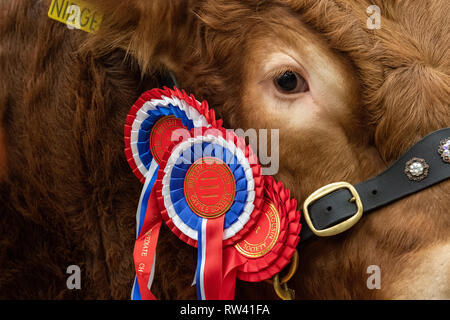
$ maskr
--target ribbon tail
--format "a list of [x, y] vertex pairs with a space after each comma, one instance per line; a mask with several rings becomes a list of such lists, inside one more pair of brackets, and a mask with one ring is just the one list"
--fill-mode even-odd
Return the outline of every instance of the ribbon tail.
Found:
[[149, 202], [150, 195], [156, 180], [158, 171], [158, 165], [156, 161], [152, 161], [149, 169], [147, 173], [145, 183], [140, 197], [136, 215], [136, 238], [138, 237], [141, 231], [143, 222], [144, 222], [147, 209], [147, 206]]
[[197, 295], [200, 300], [219, 300], [221, 296], [222, 281], [223, 257], [222, 244], [223, 246], [223, 235], [224, 215], [213, 219], [202, 219], [198, 232], [198, 254], [196, 278]]
[[232, 269], [223, 280], [222, 290], [220, 298], [222, 300], [234, 300], [235, 296], [235, 290], [237, 273], [237, 269]]
[[142, 300], [140, 292], [139, 287], [138, 281], [136, 275], [133, 284], [133, 286], [131, 296], [131, 300]]
[[153, 278], [157, 243], [162, 220], [157, 204], [155, 188], [151, 192], [147, 208], [146, 216], [142, 226], [141, 232], [135, 244], [133, 256], [134, 256], [135, 266], [137, 278], [137, 282], [141, 297], [144, 300], [154, 300], [156, 299], [150, 290]]
[[[158, 167], [156, 161], [152, 161], [149, 169], [146, 175], [146, 178], [144, 186], [142, 190], [136, 214], [136, 238], [138, 238], [141, 232], [143, 224], [145, 220], [147, 208], [149, 203], [149, 199], [154, 185], [157, 177]], [[139, 284], [136, 276], [135, 278], [131, 295], [131, 300], [142, 300]]]
[[247, 261], [241, 257], [232, 245], [224, 250], [224, 258], [223, 256], [224, 261], [222, 287], [221, 295], [220, 299], [225, 300], [233, 300], [235, 296], [235, 290], [237, 274], [237, 269]]

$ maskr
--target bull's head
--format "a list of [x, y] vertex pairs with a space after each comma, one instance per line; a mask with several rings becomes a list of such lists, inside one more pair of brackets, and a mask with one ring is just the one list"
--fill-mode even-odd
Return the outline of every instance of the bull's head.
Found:
[[[335, 181], [361, 182], [381, 172], [424, 135], [450, 124], [449, 53], [447, 46], [449, 37], [445, 30], [449, 23], [445, 8], [449, 6], [443, 1], [390, 3], [377, 1], [382, 23], [373, 30], [368, 12], [373, 1], [219, 1], [209, 0], [184, 3], [181, 7], [174, 2], [137, 9], [144, 12], [136, 29], [149, 32], [133, 35], [131, 51], [145, 67], [163, 65], [174, 71], [181, 85], [209, 101], [230, 128], [280, 129], [279, 147], [280, 167], [276, 176], [290, 188], [300, 203], [317, 188]], [[352, 230], [333, 238], [318, 240], [302, 245], [300, 252], [300, 267], [294, 279], [299, 298], [352, 298], [375, 297], [389, 298], [448, 297], [449, 275], [448, 211], [445, 206], [449, 199], [448, 181], [377, 211], [361, 220]], [[144, 15], [159, 11], [172, 14], [160, 27], [167, 36], [163, 41], [155, 40], [149, 25], [159, 23]], [[366, 284], [369, 265], [379, 265], [382, 271], [382, 286], [380, 290], [369, 290]], [[258, 296], [253, 286], [247, 290], [238, 288], [238, 295]]]
[[[122, 266], [104, 281], [94, 266], [101, 255], [94, 253], [86, 265], [97, 282], [111, 283], [111, 296], [121, 296], [120, 284], [131, 283], [133, 274], [130, 262], [122, 264], [115, 253], [130, 254], [135, 230], [121, 234], [125, 225], [132, 229], [133, 203], [125, 197], [138, 197], [139, 183], [130, 175], [123, 178], [127, 169], [124, 162], [117, 161], [121, 154], [121, 116], [125, 115], [136, 94], [131, 88], [140, 81], [134, 76], [127, 82], [118, 80], [127, 77], [120, 63], [124, 51], [135, 64], [128, 68], [147, 77], [172, 69], [181, 87], [208, 101], [229, 128], [279, 129], [279, 170], [275, 176], [290, 188], [300, 204], [317, 188], [336, 181], [359, 183], [383, 171], [411, 146], [431, 131], [450, 126], [450, 66], [448, 1], [291, 0], [239, 0], [190, 0], [126, 1], [91, 0], [105, 15], [98, 34], [78, 41], [88, 56], [97, 55], [103, 63], [100, 67], [94, 59], [75, 62], [88, 67], [77, 69], [78, 75], [61, 87], [75, 93], [79, 82], [88, 93], [91, 86], [82, 82], [84, 72], [91, 75], [89, 81], [107, 86], [109, 90], [75, 95], [74, 107], [61, 98], [55, 100], [74, 115], [74, 133], [63, 141], [74, 144], [67, 154], [75, 155], [71, 162], [77, 169], [64, 198], [54, 197], [52, 204], [33, 211], [33, 220], [40, 226], [54, 218], [36, 218], [40, 212], [71, 212], [55, 226], [76, 230], [67, 237], [83, 234], [78, 213], [87, 211], [110, 212], [112, 207], [129, 215], [127, 219], [119, 215], [120, 237], [127, 240], [119, 244], [112, 236], [96, 237], [93, 231], [83, 251], [103, 241], [107, 264]], [[301, 245], [299, 268], [290, 285], [296, 289], [297, 298], [449, 298], [450, 249], [448, 204], [450, 195], [447, 181], [390, 205], [362, 218], [353, 228], [335, 237], [312, 240]], [[195, 298], [195, 290], [190, 288], [195, 266], [195, 252], [166, 232], [162, 236], [154, 290], [160, 298]], [[17, 169], [9, 188], [19, 185], [39, 186], [40, 199], [55, 195], [67, 186], [58, 175], [63, 171], [64, 153], [54, 153], [48, 179], [34, 178], [28, 182], [24, 173]], [[266, 283], [250, 284], [238, 283], [237, 297], [275, 298], [272, 287]], [[32, 173], [43, 170], [29, 159], [49, 159], [51, 155], [33, 151], [32, 141], [38, 138], [39, 145], [47, 143], [46, 139], [28, 134], [30, 148], [23, 148], [22, 162]], [[96, 168], [92, 144], [111, 129], [107, 150], [100, 155], [107, 164], [103, 171]], [[32, 201], [36, 191], [29, 186], [23, 196], [16, 190], [14, 209], [24, 213], [40, 201]], [[379, 265], [381, 272], [381, 289], [370, 290], [367, 285], [370, 265]], [[378, 6], [381, 19], [375, 29], [367, 11], [373, 4]], [[25, 105], [42, 104], [43, 92], [24, 99]], [[81, 201], [88, 190], [94, 190], [91, 202]], [[24, 111], [24, 116], [38, 124], [40, 118]], [[59, 138], [44, 127], [42, 137]], [[48, 65], [36, 58], [36, 72]], [[101, 129], [94, 126], [104, 118], [111, 119]], [[101, 218], [100, 228], [107, 229], [109, 219]], [[62, 33], [58, 37], [44, 40], [64, 43]], [[44, 85], [38, 76], [34, 88]], [[96, 100], [93, 111], [85, 107]], [[108, 82], [101, 82], [102, 77], [114, 79]], [[55, 65], [65, 66], [55, 58]], [[15, 169], [10, 159], [10, 173]], [[95, 231], [96, 223], [88, 224]], [[174, 254], [179, 256], [172, 264]]]

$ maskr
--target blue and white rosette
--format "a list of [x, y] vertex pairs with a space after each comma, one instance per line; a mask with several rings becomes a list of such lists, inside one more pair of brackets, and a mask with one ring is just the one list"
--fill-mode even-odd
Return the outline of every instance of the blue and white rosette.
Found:
[[[244, 141], [233, 133], [222, 129], [203, 128], [202, 130], [195, 129], [191, 131], [191, 137], [175, 145], [167, 152], [161, 165], [155, 187], [162, 217], [167, 225], [180, 239], [193, 246], [198, 248], [198, 256], [196, 278], [198, 297], [202, 299], [218, 298], [216, 292], [220, 286], [211, 284], [208, 288], [207, 282], [204, 278], [209, 264], [216, 265], [218, 261], [222, 259], [222, 251], [218, 252], [216, 247], [208, 249], [212, 242], [219, 238], [221, 247], [235, 244], [250, 230], [261, 210], [263, 203], [263, 182], [260, 174], [261, 170], [256, 157]], [[229, 205], [225, 206], [226, 210], [218, 216], [208, 216], [206, 211], [202, 212], [203, 204], [199, 201], [192, 201], [198, 197], [191, 194], [197, 192], [196, 186], [189, 187], [191, 182], [196, 180], [202, 173], [207, 171], [209, 165], [205, 164], [205, 170], [197, 169], [200, 164], [204, 164], [206, 160], [216, 162], [227, 168], [224, 172], [229, 172], [227, 178], [218, 173], [221, 182], [211, 182], [206, 190], [213, 187], [224, 188], [230, 188], [229, 183], [233, 192], [232, 197], [228, 197]], [[211, 204], [211, 208], [220, 208], [224, 198], [218, 195], [220, 205]], [[219, 217], [223, 218], [221, 224], [217, 224]], [[220, 279], [221, 275], [216, 274], [215, 278]], [[196, 177], [195, 170], [199, 171]]]

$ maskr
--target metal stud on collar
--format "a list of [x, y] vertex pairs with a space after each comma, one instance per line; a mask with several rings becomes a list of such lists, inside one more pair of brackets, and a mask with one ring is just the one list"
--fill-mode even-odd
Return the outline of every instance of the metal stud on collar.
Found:
[[441, 141], [438, 149], [438, 153], [440, 154], [443, 161], [447, 163], [450, 163], [450, 137]]
[[428, 176], [429, 166], [425, 160], [420, 158], [412, 158], [412, 159], [407, 162], [406, 161], [405, 167], [405, 171], [404, 171], [407, 176], [409, 180], [418, 182], [422, 180]]

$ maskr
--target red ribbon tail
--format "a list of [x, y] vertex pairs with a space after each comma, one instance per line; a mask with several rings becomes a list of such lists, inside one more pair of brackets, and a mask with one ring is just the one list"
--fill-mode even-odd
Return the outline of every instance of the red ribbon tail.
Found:
[[203, 278], [205, 297], [208, 300], [217, 300], [221, 298], [222, 282], [222, 278], [223, 260], [223, 235], [224, 215], [213, 219], [208, 219], [206, 222], [206, 233], [205, 264]]
[[154, 269], [154, 263], [157, 243], [162, 220], [158, 207], [155, 190], [153, 189], [150, 195], [144, 222], [140, 234], [136, 241], [133, 254], [134, 258], [136, 273], [142, 300], [156, 300], [155, 296], [151, 293], [149, 287], [151, 285]]
[[235, 297], [235, 290], [237, 274], [237, 270], [240, 266], [244, 264], [246, 260], [241, 257], [233, 246], [228, 246], [224, 251], [224, 269], [223, 267], [224, 272], [223, 276], [222, 287], [221, 300], [233, 300]]

